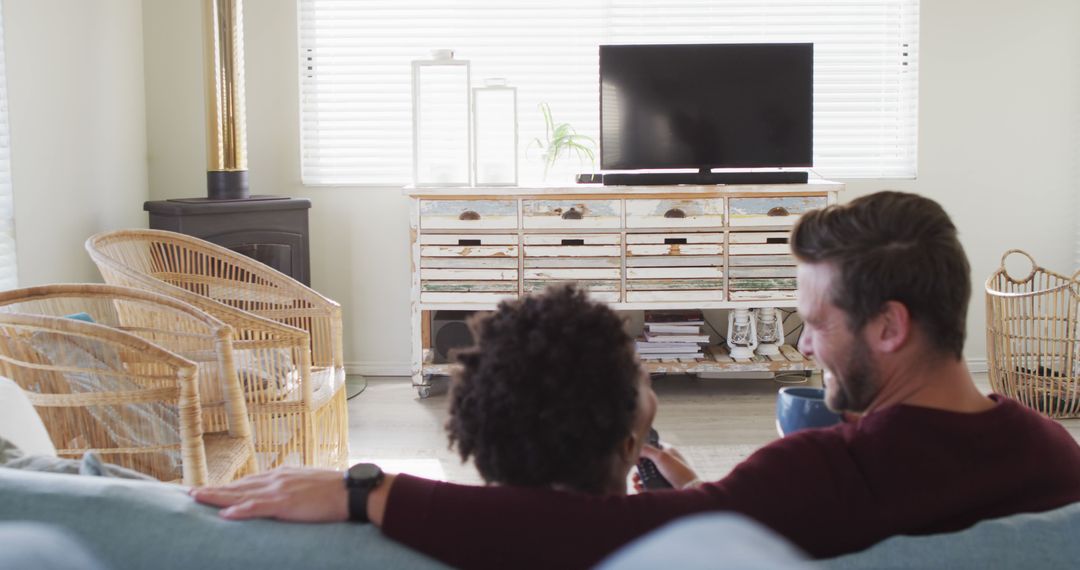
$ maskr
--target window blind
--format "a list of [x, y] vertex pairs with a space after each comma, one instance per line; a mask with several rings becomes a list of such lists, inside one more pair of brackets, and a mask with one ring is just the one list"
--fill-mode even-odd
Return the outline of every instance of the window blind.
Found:
[[[522, 183], [539, 182], [544, 173], [539, 151], [530, 141], [543, 136], [544, 124], [538, 105], [548, 103], [555, 121], [570, 123], [580, 133], [599, 140], [598, 48], [599, 44], [680, 43], [814, 42], [814, 171], [828, 178], [910, 178], [916, 175], [918, 44], [918, 0], [542, 0], [299, 0], [302, 176], [307, 185], [399, 185], [411, 182], [412, 140], [411, 60], [428, 59], [431, 49], [453, 48], [456, 59], [470, 60], [473, 86], [482, 86], [485, 78], [500, 77], [518, 89], [519, 177]], [[551, 173], [556, 177], [600, 168], [569, 160]]]
[[13, 193], [11, 179], [10, 140], [8, 116], [8, 95], [6, 85], [6, 58], [4, 50], [3, 23], [2, 13], [0, 13], [0, 290], [9, 289], [17, 287], [17, 272], [15, 240]]

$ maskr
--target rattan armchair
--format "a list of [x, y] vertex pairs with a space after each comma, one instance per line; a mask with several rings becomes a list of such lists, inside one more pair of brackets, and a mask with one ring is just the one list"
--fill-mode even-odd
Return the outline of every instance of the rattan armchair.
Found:
[[235, 368], [232, 344], [232, 329], [217, 319], [184, 302], [152, 292], [120, 286], [93, 284], [56, 284], [0, 292], [0, 312], [34, 314], [58, 317], [66, 316], [83, 319], [129, 333], [162, 347], [196, 364], [203, 433], [207, 436], [224, 433], [247, 442], [246, 461], [231, 476], [236, 478], [257, 472], [254, 449], [245, 400]]
[[108, 283], [150, 290], [190, 303], [234, 328], [234, 346], [238, 355], [238, 373], [246, 393], [260, 465], [263, 469], [286, 463], [339, 468], [347, 466], [348, 433], [344, 378], [341, 306], [293, 279], [243, 255], [199, 239], [177, 233], [155, 230], [123, 230], [94, 235], [86, 241], [86, 249]]
[[196, 364], [154, 344], [130, 334], [101, 325], [66, 318], [0, 312], [0, 374], [13, 379], [27, 394], [42, 418], [60, 456], [77, 457], [86, 451], [96, 451], [104, 460], [143, 472], [165, 481], [176, 481], [191, 485], [221, 484], [228, 481], [250, 461], [250, 439], [222, 434], [202, 434]]

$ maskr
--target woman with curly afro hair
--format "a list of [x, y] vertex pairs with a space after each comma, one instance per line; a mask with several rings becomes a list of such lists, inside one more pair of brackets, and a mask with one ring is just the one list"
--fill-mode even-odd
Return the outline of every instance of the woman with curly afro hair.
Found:
[[543, 294], [501, 303], [495, 312], [475, 317], [470, 323], [476, 345], [458, 352], [455, 358], [461, 365], [452, 379], [450, 416], [446, 426], [451, 446], [456, 447], [464, 461], [472, 458], [481, 476], [489, 484], [558, 488], [594, 494], [625, 494], [627, 473], [636, 462], [656, 412], [656, 398], [649, 378], [639, 362], [632, 339], [625, 331], [621, 319], [606, 305], [588, 300], [585, 292], [570, 285], [550, 287]]

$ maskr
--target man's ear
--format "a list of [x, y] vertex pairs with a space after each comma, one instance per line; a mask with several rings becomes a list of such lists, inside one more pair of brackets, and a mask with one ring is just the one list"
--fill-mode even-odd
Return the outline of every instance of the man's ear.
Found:
[[891, 353], [897, 352], [907, 344], [911, 338], [913, 331], [910, 313], [905, 305], [897, 301], [887, 301], [884, 305], [882, 311], [872, 320], [873, 326], [869, 328], [872, 336], [868, 339], [880, 352]]

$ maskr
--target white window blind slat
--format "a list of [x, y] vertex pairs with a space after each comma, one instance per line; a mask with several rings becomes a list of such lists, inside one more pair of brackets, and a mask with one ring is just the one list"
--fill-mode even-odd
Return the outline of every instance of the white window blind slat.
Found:
[[[412, 129], [411, 60], [427, 59], [432, 49], [453, 48], [457, 58], [471, 61], [473, 87], [481, 85], [486, 77], [502, 77], [518, 89], [519, 179], [523, 184], [540, 182], [544, 174], [539, 151], [528, 143], [544, 134], [540, 103], [549, 103], [556, 121], [571, 123], [579, 133], [599, 139], [598, 48], [600, 44], [665, 43], [811, 42], [815, 43], [814, 170], [826, 177], [912, 177], [916, 176], [918, 27], [918, 0], [567, 0], [299, 0], [302, 177], [306, 184], [369, 185], [410, 183], [412, 174]], [[550, 173], [557, 179], [599, 167], [567, 161]]]
[[8, 119], [8, 95], [6, 85], [6, 58], [4, 50], [3, 25], [2, 11], [0, 14], [0, 290], [15, 288], [18, 284], [15, 239], [13, 191], [11, 182], [10, 141]]

